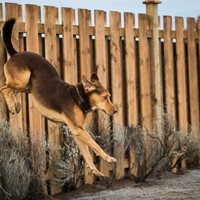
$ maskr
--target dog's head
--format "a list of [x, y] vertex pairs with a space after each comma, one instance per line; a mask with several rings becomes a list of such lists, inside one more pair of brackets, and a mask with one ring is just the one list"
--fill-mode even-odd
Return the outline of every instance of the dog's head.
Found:
[[117, 111], [117, 109], [115, 105], [111, 102], [110, 97], [111, 96], [107, 89], [106, 90], [99, 81], [98, 75], [94, 73], [91, 75], [91, 79], [90, 81], [84, 76], [82, 76], [82, 82], [85, 93], [87, 94], [89, 99], [89, 103], [92, 109], [92, 110], [96, 110], [96, 109], [104, 111], [106, 114], [111, 115], [115, 114]]

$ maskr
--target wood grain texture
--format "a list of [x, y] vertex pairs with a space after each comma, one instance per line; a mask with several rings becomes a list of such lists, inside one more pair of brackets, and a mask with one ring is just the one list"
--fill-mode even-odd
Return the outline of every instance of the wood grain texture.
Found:
[[[44, 8], [45, 16], [45, 21], [44, 25], [45, 33], [45, 58], [54, 66], [58, 73], [59, 74], [61, 74], [61, 72], [58, 57], [59, 52], [58, 49], [58, 40], [56, 32], [56, 25], [58, 22], [58, 8], [53, 7], [49, 6], [45, 6]], [[47, 121], [48, 125], [48, 131], [47, 129], [48, 135], [48, 142], [50, 146], [50, 157], [53, 157], [58, 150], [61, 143], [60, 138], [60, 130], [59, 125], [49, 120]], [[57, 193], [61, 191], [62, 190], [52, 183], [51, 187], [50, 188], [50, 194], [52, 195]], [[49, 177], [53, 177], [52, 171], [49, 171]], [[50, 165], [52, 164], [50, 159]], [[60, 156], [59, 153], [58, 156]]]
[[[113, 124], [114, 128], [113, 132], [114, 136], [114, 140], [116, 140], [114, 144], [114, 151], [113, 149], [114, 157], [118, 160], [117, 162], [116, 171], [115, 173], [116, 179], [120, 179], [124, 177], [124, 170], [123, 166], [124, 152], [123, 148], [124, 142], [124, 133], [120, 131], [124, 123], [123, 112], [123, 92], [122, 65], [120, 43], [120, 36], [121, 16], [119, 12], [110, 11], [110, 37], [111, 65], [111, 70], [112, 78], [111, 76], [112, 95], [112, 99], [113, 103], [117, 106], [118, 110], [117, 114], [113, 116]], [[119, 135], [120, 133], [120, 137], [118, 137]]]
[[173, 56], [173, 51], [172, 32], [172, 17], [168, 16], [165, 16], [164, 19], [164, 58], [165, 80], [165, 101], [168, 117], [169, 115], [170, 122], [171, 120], [173, 126], [175, 127], [176, 120], [175, 101], [175, 76]]
[[196, 33], [196, 23], [194, 18], [187, 18], [187, 30], [188, 50], [188, 64], [189, 84], [189, 95], [190, 101], [189, 99], [190, 105], [190, 118], [191, 126], [194, 132], [196, 138], [198, 138], [198, 136], [200, 129], [200, 123], [199, 96], [199, 73], [198, 75], [199, 70], [197, 66], [197, 52], [195, 35]]
[[[106, 21], [106, 12], [97, 10], [94, 12], [95, 22], [95, 56], [96, 54], [95, 61], [95, 68], [99, 77], [101, 84], [107, 88], [109, 88], [109, 80], [108, 73], [109, 75], [108, 68], [107, 60], [106, 41], [105, 31]], [[110, 134], [110, 127], [108, 126], [110, 123], [110, 117], [106, 114], [99, 110], [98, 115], [98, 125], [99, 131], [97, 131], [101, 134], [100, 130], [102, 130], [102, 128], [106, 129], [103, 134], [105, 134], [101, 136], [105, 139], [105, 143], [109, 145], [111, 137], [109, 134]], [[100, 170], [104, 175], [109, 177], [109, 171], [110, 167], [109, 164], [102, 159], [100, 159]], [[111, 150], [111, 147], [106, 148], [110, 150]]]
[[[23, 132], [23, 113], [22, 108], [21, 111], [19, 113], [15, 113], [14, 115], [9, 114], [10, 122], [10, 127], [13, 134], [16, 135], [21, 134], [19, 133]], [[7, 3], [5, 4], [6, 14], [6, 19], [15, 18], [17, 23], [22, 21], [22, 6], [14, 3]], [[22, 41], [20, 38], [19, 30], [18, 28], [18, 24], [16, 23], [13, 29], [12, 36], [11, 40], [14, 47], [17, 51], [23, 51], [22, 47], [23, 46], [19, 44], [23, 42]], [[26, 102], [24, 102], [21, 94], [17, 94], [17, 99], [22, 106], [23, 109], [23, 105]], [[7, 58], [9, 59], [9, 55]], [[20, 48], [21, 46], [21, 50]]]
[[90, 40], [89, 27], [91, 23], [91, 13], [89, 10], [83, 9], [79, 9], [78, 12], [79, 27], [79, 31], [80, 55], [80, 74], [81, 76], [84, 75], [88, 78], [90, 78], [91, 72], [92, 71], [91, 66], [91, 57], [90, 44]]
[[[188, 105], [187, 86], [187, 78], [185, 58], [186, 54], [185, 55], [184, 38], [184, 29], [183, 18], [181, 17], [176, 17], [175, 21], [176, 29], [176, 50], [177, 64], [176, 62], [177, 68], [177, 75], [178, 95], [178, 106], [179, 124], [179, 128], [182, 132], [184, 136], [185, 135], [188, 133]], [[186, 167], [186, 160], [184, 159], [181, 164], [182, 170], [185, 171]]]
[[73, 31], [73, 27], [75, 22], [75, 12], [73, 9], [69, 8], [62, 8], [62, 14], [63, 32], [63, 60], [64, 76], [64, 80], [72, 84], [76, 84], [77, 82], [77, 68], [75, 60], [75, 50], [74, 52], [75, 46]]
[[152, 127], [152, 92], [151, 73], [150, 58], [148, 41], [147, 36], [148, 19], [146, 15], [142, 14], [139, 14], [139, 55], [140, 75], [140, 84], [141, 108], [142, 122], [143, 126], [146, 130], [150, 131]]
[[[5, 82], [5, 77], [3, 67], [6, 61], [5, 59], [4, 52], [4, 50], [5, 52], [4, 45], [1, 37], [0, 40], [0, 86], [3, 86]], [[7, 110], [7, 106], [4, 98], [2, 94], [0, 92], [0, 120], [7, 120], [7, 114], [8, 116]], [[0, 5], [0, 21], [3, 21], [3, 7], [1, 2]], [[1, 34], [1, 26], [0, 28], [0, 36]]]
[[[136, 51], [134, 34], [135, 18], [134, 14], [130, 13], [125, 13], [124, 16], [125, 36], [125, 55], [126, 73], [126, 77], [127, 107], [128, 122], [128, 126], [137, 126], [139, 121], [139, 108], [138, 99], [139, 101], [138, 92], [138, 73], [136, 65]], [[129, 153], [130, 161], [129, 159], [130, 167], [129, 165], [130, 173], [130, 174], [136, 177], [138, 176], [138, 170], [136, 162], [136, 152], [132, 149], [130, 147]]]

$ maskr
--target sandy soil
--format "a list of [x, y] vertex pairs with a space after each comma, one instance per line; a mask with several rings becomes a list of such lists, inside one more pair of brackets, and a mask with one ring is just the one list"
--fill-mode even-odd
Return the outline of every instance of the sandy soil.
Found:
[[66, 193], [61, 194], [56, 196], [56, 199], [63, 200], [71, 199], [75, 200], [140, 200], [138, 199], [147, 200], [200, 200], [200, 169], [193, 170], [189, 170], [186, 174], [182, 175], [175, 175], [167, 173], [159, 178], [150, 178], [144, 183], [137, 184], [130, 180], [123, 180], [115, 182], [111, 187], [105, 181], [94, 185], [88, 186], [84, 186], [74, 191]]

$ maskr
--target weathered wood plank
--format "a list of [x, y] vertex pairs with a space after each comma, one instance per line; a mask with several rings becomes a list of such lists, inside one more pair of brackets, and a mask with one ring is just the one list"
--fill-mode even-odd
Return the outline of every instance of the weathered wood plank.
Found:
[[152, 32], [152, 36], [150, 40], [150, 56], [151, 76], [151, 88], [152, 104], [153, 118], [155, 122], [155, 119], [157, 123], [153, 125], [157, 128], [159, 136], [162, 137], [162, 130], [159, 125], [159, 123], [162, 123], [163, 109], [163, 95], [162, 74], [162, 68], [160, 62], [160, 51], [159, 30], [159, 23], [160, 19], [158, 15], [158, 6], [157, 4], [147, 3], [146, 8], [146, 13], [148, 17], [149, 21], [148, 20], [149, 28]]
[[[175, 21], [176, 33], [176, 55], [177, 75], [178, 95], [178, 109], [179, 123], [179, 127], [183, 134], [187, 134], [188, 130], [188, 108], [187, 101], [188, 103], [187, 92], [187, 80], [186, 67], [185, 58], [184, 39], [184, 27], [183, 18], [181, 17], [176, 17]], [[182, 169], [185, 170], [186, 168], [186, 160], [183, 160], [182, 165]], [[176, 169], [175, 171], [172, 172], [176, 172]]]
[[197, 140], [200, 129], [200, 123], [199, 96], [199, 80], [197, 62], [197, 58], [196, 41], [195, 37], [196, 29], [196, 23], [194, 18], [187, 18], [187, 31], [188, 51], [188, 64], [189, 84], [189, 95], [190, 101], [189, 99], [190, 105], [190, 121], [193, 132], [194, 130], [195, 137]]
[[[105, 34], [106, 16], [106, 12], [97, 10], [94, 12], [95, 20], [95, 51], [96, 59], [95, 61], [97, 73], [102, 84], [104, 86], [109, 89], [108, 70], [108, 66], [106, 60], [106, 41]], [[99, 113], [98, 111], [99, 126], [106, 126], [111, 123], [110, 122], [110, 117], [104, 113], [100, 111]], [[100, 159], [100, 170], [104, 175], [109, 177], [109, 164], [102, 159]], [[105, 143], [110, 143], [110, 139], [109, 130], [106, 130], [106, 134], [102, 136], [106, 139]], [[100, 131], [102, 127], [99, 127]]]
[[78, 12], [79, 28], [79, 32], [80, 40], [79, 38], [80, 44], [80, 75], [84, 75], [88, 78], [90, 77], [91, 73], [91, 58], [90, 45], [89, 28], [89, 27], [91, 23], [91, 13], [89, 10], [83, 9], [79, 9]]
[[[200, 66], [199, 68], [200, 65], [200, 17], [198, 17], [197, 24], [198, 38], [198, 48], [199, 46], [198, 50], [199, 54], [197, 55], [198, 57], [198, 65], [199, 69], [200, 70]], [[198, 143], [200, 146], [200, 131], [198, 134]], [[200, 164], [200, 149], [199, 151], [199, 166]], [[199, 76], [200, 76], [200, 71], [199, 70]], [[198, 78], [200, 79], [200, 77]], [[200, 85], [199, 86], [200, 88]]]
[[[16, 18], [16, 22], [21, 22], [22, 20], [22, 6], [14, 3], [7, 3], [5, 4], [6, 12], [6, 19], [15, 18]], [[11, 130], [14, 135], [18, 135], [19, 133], [23, 131], [23, 113], [21, 108], [21, 111], [18, 113], [16, 113], [13, 115], [10, 114], [10, 126]], [[23, 49], [20, 49], [20, 42], [22, 42], [20, 39], [19, 35], [18, 24], [16, 23], [13, 29], [12, 38], [11, 38], [14, 48], [18, 51], [23, 51]], [[18, 93], [17, 98], [17, 99], [22, 106], [22, 109], [24, 103], [22, 99], [22, 95]], [[9, 59], [9, 56], [8, 57]]]
[[[60, 74], [60, 68], [58, 60], [58, 49], [57, 42], [56, 25], [58, 22], [58, 9], [54, 7], [46, 6], [44, 7], [45, 15], [45, 24], [44, 22], [45, 30], [45, 56], [48, 61], [54, 66], [59, 74]], [[48, 121], [48, 142], [50, 146], [50, 158], [52, 157], [55, 152], [53, 151], [58, 151], [58, 149], [60, 145], [60, 135], [59, 126], [55, 123], [49, 120]], [[50, 188], [51, 192], [50, 190], [51, 195], [52, 195], [59, 192], [61, 190], [52, 184]], [[51, 172], [49, 171], [50, 176], [52, 176]], [[50, 166], [51, 164], [51, 159], [50, 161]]]
[[124, 160], [124, 134], [119, 137], [118, 136], [119, 134], [118, 128], [120, 129], [124, 122], [123, 115], [124, 110], [123, 105], [123, 98], [122, 100], [123, 92], [123, 87], [122, 70], [121, 59], [120, 40], [120, 36], [121, 16], [119, 12], [110, 11], [110, 32], [111, 58], [110, 56], [111, 62], [111, 75], [112, 95], [112, 99], [113, 103], [117, 106], [118, 110], [117, 114], [113, 116], [114, 129], [113, 131], [115, 143], [114, 146], [114, 156], [118, 161], [116, 168], [116, 179], [120, 179], [124, 177], [123, 158]]
[[[128, 126], [137, 126], [138, 124], [139, 115], [138, 102], [138, 79], [137, 75], [138, 75], [136, 64], [136, 55], [135, 51], [136, 51], [134, 34], [135, 18], [134, 14], [130, 13], [125, 13], [124, 16], [125, 36], [125, 57], [126, 71], [127, 99], [127, 108], [128, 122]], [[130, 148], [129, 152], [130, 160], [129, 159], [130, 164], [129, 169], [130, 167], [130, 174], [136, 177], [138, 176], [138, 170], [136, 162], [136, 154], [133, 149]]]
[[[40, 172], [43, 173], [46, 169], [46, 156], [45, 127], [45, 123], [44, 118], [39, 112], [35, 106], [34, 104], [32, 95], [31, 94], [28, 96], [29, 114], [29, 123], [31, 146], [33, 158], [33, 165], [34, 165], [38, 166], [38, 162], [40, 162], [39, 166], [41, 166], [41, 167], [44, 171]], [[40, 11], [40, 7], [35, 5], [25, 5], [26, 19], [26, 47], [27, 51], [30, 51], [35, 53], [40, 54], [39, 42], [38, 29], [38, 23], [40, 23], [41, 17]], [[35, 153], [39, 150], [37, 149], [39, 144], [40, 146], [40, 159], [33, 157], [38, 153]], [[45, 186], [43, 188], [46, 193], [47, 193]]]
[[[92, 69], [91, 59], [90, 38], [89, 31], [89, 27], [91, 23], [91, 13], [89, 10], [83, 9], [79, 9], [78, 11], [79, 29], [79, 37], [80, 61], [80, 74], [81, 76], [84, 75], [89, 79], [91, 75]], [[94, 181], [94, 176], [92, 175], [90, 170], [86, 167], [85, 168], [85, 183], [88, 184], [92, 184]], [[87, 124], [92, 123], [92, 115], [90, 112], [87, 117]]]
[[73, 9], [69, 8], [62, 8], [62, 14], [63, 32], [63, 60], [64, 76], [64, 80], [72, 84], [76, 84], [77, 82], [77, 69], [75, 65], [75, 50], [74, 52], [75, 46], [74, 41], [73, 28], [75, 21], [75, 12]]
[[[38, 28], [38, 22], [40, 22], [40, 11], [38, 6], [30, 5], [26, 5], [25, 10], [26, 8], [26, 45], [27, 51], [29, 51], [40, 54], [39, 53], [39, 47]], [[30, 137], [34, 140], [38, 139], [43, 141], [45, 139], [44, 120], [40, 113], [39, 112], [35, 107], [31, 95], [29, 95], [29, 117]]]
[[186, 71], [185, 54], [184, 43], [183, 30], [184, 32], [183, 18], [181, 17], [176, 17], [175, 23], [176, 25], [176, 52], [177, 60], [176, 58], [177, 70], [177, 75], [178, 95], [178, 106], [179, 122], [179, 126], [181, 130], [185, 133], [189, 132], [188, 131], [188, 111], [187, 100], [188, 102], [187, 95], [187, 90]]
[[172, 32], [172, 18], [169, 16], [165, 16], [164, 19], [164, 58], [165, 80], [165, 102], [168, 116], [171, 121], [173, 126], [175, 127], [176, 120], [175, 101], [175, 79], [174, 70], [173, 51]]
[[139, 55], [140, 75], [140, 81], [141, 109], [141, 114], [143, 127], [149, 131], [151, 130], [152, 126], [152, 107], [151, 88], [152, 84], [151, 83], [151, 70], [150, 63], [149, 46], [147, 36], [147, 32], [146, 32], [148, 25], [148, 20], [147, 16], [143, 14], [139, 14]]
[[138, 111], [138, 94], [137, 96], [138, 87], [137, 80], [138, 82], [136, 63], [135, 44], [134, 35], [135, 15], [131, 13], [125, 13], [124, 17], [125, 29], [125, 53], [126, 73], [127, 83], [126, 81], [127, 89], [127, 97], [128, 121], [128, 125], [134, 125], [134, 126], [138, 125], [138, 120], [139, 116]]
[[[5, 51], [4, 46], [2, 39], [2, 37], [0, 37], [0, 87], [4, 85], [5, 83], [5, 77], [3, 67], [6, 61], [5, 59], [4, 52]], [[5, 100], [1, 92], [0, 95], [0, 120], [4, 120], [3, 121], [7, 120], [7, 109]], [[2, 3], [0, 3], [0, 21], [3, 21], [3, 10]], [[0, 27], [0, 34], [1, 36], [1, 31], [2, 29], [0, 25]]]

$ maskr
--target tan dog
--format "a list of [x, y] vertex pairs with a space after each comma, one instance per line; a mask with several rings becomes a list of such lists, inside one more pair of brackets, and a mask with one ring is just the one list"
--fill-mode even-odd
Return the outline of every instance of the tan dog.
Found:
[[20, 111], [20, 105], [16, 99], [16, 92], [25, 92], [29, 91], [31, 93], [35, 106], [42, 115], [54, 121], [66, 123], [73, 133], [75, 142], [76, 142], [85, 160], [92, 173], [98, 176], [105, 176], [100, 172], [99, 172], [93, 163], [93, 161], [89, 151], [89, 147], [99, 156], [109, 163], [116, 162], [116, 159], [106, 154], [92, 138], [84, 128], [85, 119], [88, 112], [98, 109], [103, 111], [109, 115], [113, 115], [117, 110], [110, 100], [110, 94], [101, 84], [97, 75], [94, 72], [91, 77], [91, 81], [87, 80], [85, 76], [82, 76], [82, 81], [76, 85], [71, 85], [61, 80], [58, 75], [54, 67], [45, 59], [39, 55], [31, 52], [17, 52], [14, 48], [11, 42], [11, 36], [13, 27], [15, 23], [15, 19], [11, 19], [6, 21], [3, 27], [3, 41], [7, 51], [11, 57], [5, 65], [4, 70], [6, 81], [5, 85], [0, 88], [6, 100], [9, 111], [13, 114]]

